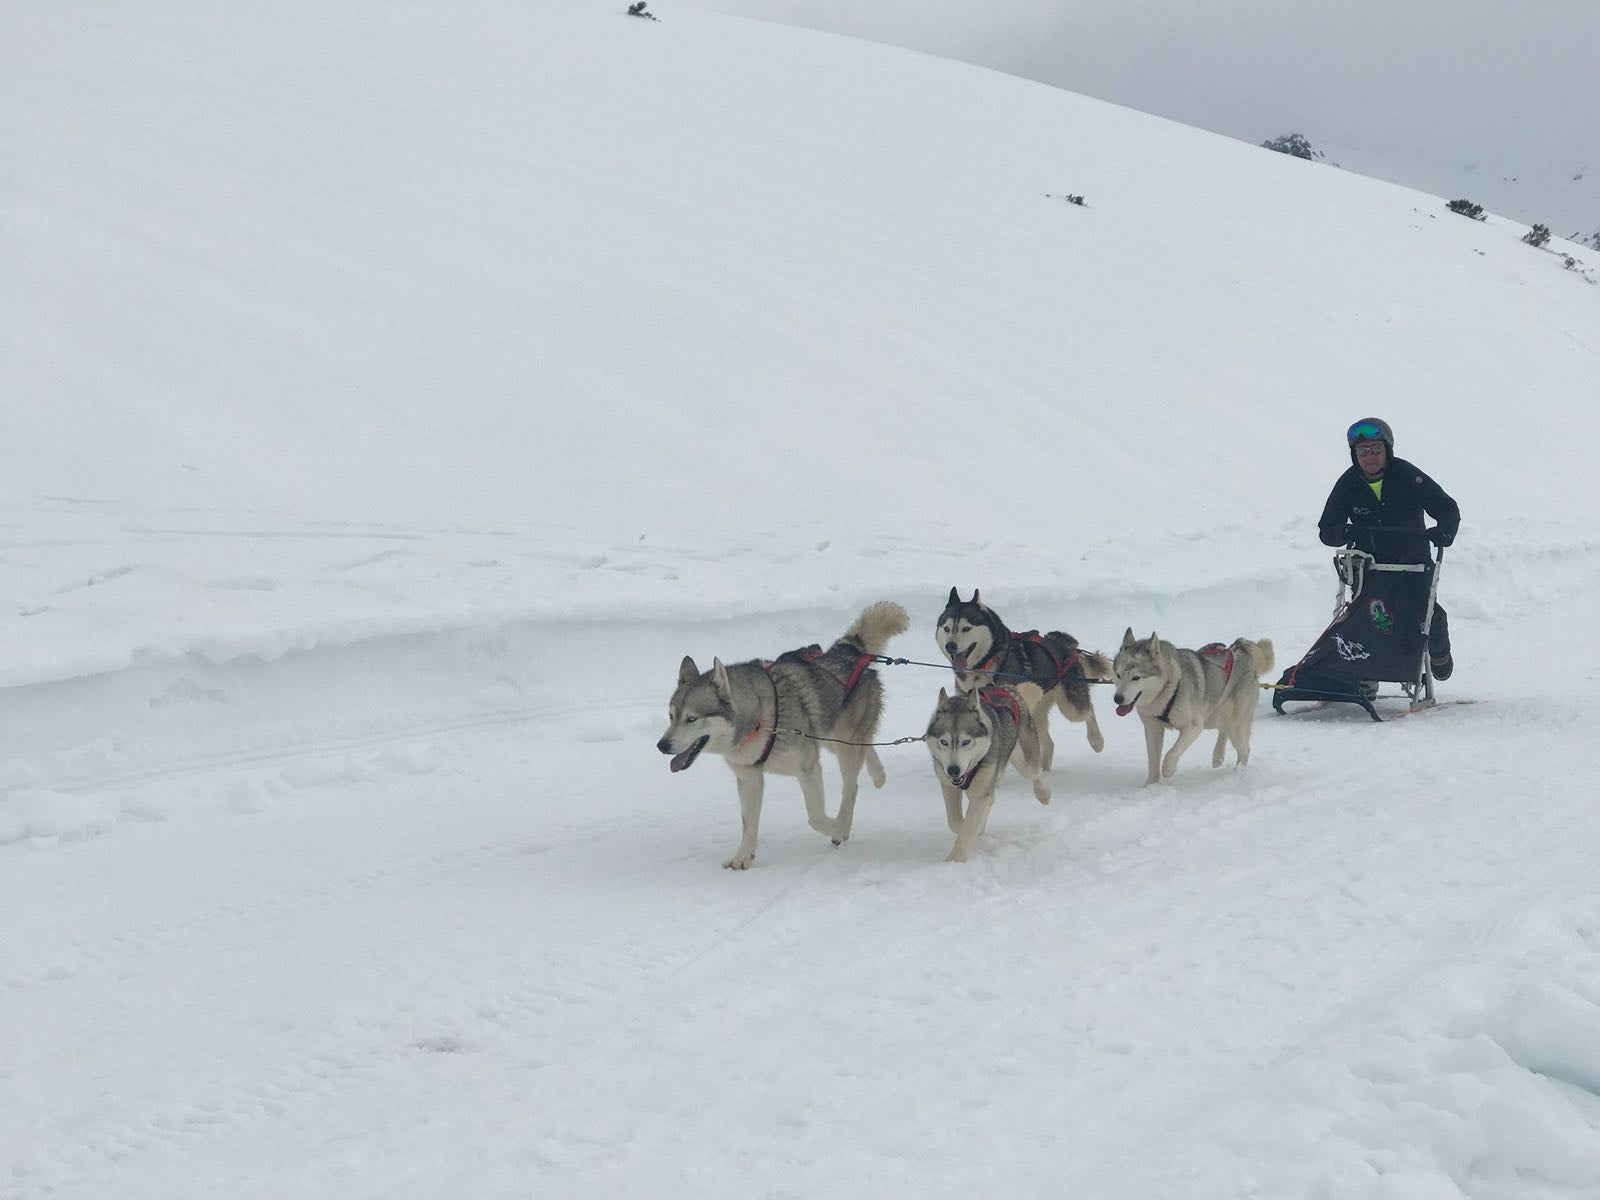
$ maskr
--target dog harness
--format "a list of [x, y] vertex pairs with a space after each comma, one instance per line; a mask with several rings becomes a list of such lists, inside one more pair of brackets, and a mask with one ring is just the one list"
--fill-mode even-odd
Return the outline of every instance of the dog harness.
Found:
[[[773, 720], [766, 744], [760, 756], [752, 765], [758, 767], [764, 765], [773, 751], [777, 734], [778, 702], [778, 693], [775, 680], [771, 674], [773, 663], [764, 661], [761, 665], [768, 675], [773, 693]], [[750, 734], [739, 742], [741, 747], [751, 741], [762, 732], [762, 727], [759, 720]]]
[[1081, 656], [1081, 651], [1076, 647], [1064, 661], [1057, 658], [1048, 641], [1036, 629], [1020, 633], [1005, 630], [1007, 641], [995, 648], [983, 661], [959, 670], [962, 675], [986, 671], [1002, 654], [1012, 641], [1026, 642], [1038, 647], [1050, 662], [1054, 673], [1047, 679], [1036, 679], [1029, 675], [1021, 677], [1019, 681], [1025, 682], [1030, 681], [1038, 683], [1042, 690], [1048, 691], [1062, 682]]
[[1175, 703], [1180, 684], [1175, 684], [1172, 695], [1157, 718], [1161, 722], [1170, 726], [1170, 713]]
[[1047, 640], [1035, 629], [1018, 634], [1011, 635], [1016, 639], [1030, 643], [1038, 647], [1051, 662], [1054, 672], [1049, 681], [1035, 680], [1041, 686], [1042, 690], [1049, 691], [1063, 681], [1074, 665], [1078, 663], [1081, 653], [1080, 648], [1075, 647], [1071, 653], [1064, 661], [1058, 659]]
[[[845, 693], [840, 705], [848, 704], [868, 666], [874, 661], [874, 655], [861, 652], [853, 661], [847, 674], [842, 676], [819, 662], [833, 653], [832, 649], [824, 651], [818, 645], [803, 650], [790, 652], [778, 659], [803, 662], [822, 671], [840, 684]], [[849, 648], [856, 649], [849, 643], [842, 643]]]
[[973, 672], [980, 672], [986, 670], [999, 656], [1001, 652], [1001, 647], [996, 647], [986, 658], [975, 665], [970, 665], [963, 670], [959, 669], [963, 674]]
[[[1197, 653], [1209, 656], [1226, 655], [1225, 660], [1220, 664], [1225, 676], [1225, 682], [1230, 678], [1233, 667], [1234, 653], [1231, 647], [1219, 642], [1200, 647]], [[1180, 684], [1175, 684], [1172, 695], [1157, 719], [1170, 726], [1170, 713], [1175, 703]]]
[[997, 711], [1009, 710], [1015, 724], [1021, 726], [1021, 707], [1017, 695], [1008, 688], [998, 687], [979, 688], [978, 695], [980, 702]]
[[1234, 660], [1234, 653], [1233, 648], [1219, 642], [1207, 644], [1199, 649], [1198, 653], [1209, 656], [1226, 655], [1224, 661], [1220, 664], [1226, 680], [1231, 677]]
[[[823, 651], [819, 645], [803, 649], [787, 652], [774, 661], [764, 661], [760, 664], [768, 676], [773, 689], [773, 724], [763, 751], [753, 766], [761, 766], [768, 760], [774, 748], [778, 729], [778, 690], [771, 671], [778, 662], [802, 662], [822, 671], [841, 685], [844, 691], [841, 707], [848, 703], [870, 663], [874, 661], [874, 655], [862, 653], [855, 658], [847, 675], [843, 677], [818, 662], [833, 651]], [[763, 730], [759, 721], [753, 731], [738, 743], [742, 746], [754, 740]]]

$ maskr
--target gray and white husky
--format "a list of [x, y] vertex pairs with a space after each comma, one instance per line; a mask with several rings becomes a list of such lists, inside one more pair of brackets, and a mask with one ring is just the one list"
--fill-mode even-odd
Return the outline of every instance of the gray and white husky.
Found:
[[[1236, 639], [1230, 646], [1215, 642], [1199, 650], [1178, 648], [1152, 634], [1149, 639], [1136, 639], [1129, 627], [1114, 661], [1115, 701], [1119, 717], [1136, 710], [1144, 726], [1147, 754], [1147, 785], [1172, 776], [1182, 755], [1206, 728], [1219, 731], [1211, 763], [1214, 768], [1222, 766], [1227, 742], [1233, 742], [1238, 766], [1249, 762], [1251, 732], [1257, 707], [1259, 679], [1274, 670], [1274, 654], [1271, 640]], [[1163, 738], [1168, 729], [1177, 730], [1178, 738], [1162, 759]]]
[[[850, 835], [860, 770], [865, 765], [875, 786], [885, 783], [883, 765], [872, 747], [846, 744], [870, 742], [877, 731], [882, 705], [881, 683], [867, 664], [909, 625], [906, 611], [896, 603], [881, 600], [865, 609], [848, 631], [825, 652], [818, 644], [786, 653], [770, 663], [758, 660], [725, 666], [719, 658], [703, 673], [687, 655], [681, 662], [677, 686], [669, 705], [669, 725], [656, 747], [672, 757], [672, 772], [686, 770], [705, 751], [723, 756], [736, 776], [743, 833], [737, 848], [723, 866], [740, 870], [750, 867], [755, 856], [765, 777], [768, 772], [798, 777], [810, 826], [840, 844]], [[827, 817], [819, 753], [824, 744], [838, 756], [843, 786], [837, 818]]]
[[1100, 654], [1082, 650], [1076, 639], [1060, 631], [1013, 633], [995, 611], [982, 603], [976, 588], [970, 601], [962, 601], [954, 586], [936, 623], [936, 643], [956, 670], [956, 685], [963, 692], [990, 685], [1013, 687], [1024, 681], [1036, 683], [1042, 696], [1031, 708], [1038, 734], [1044, 770], [1053, 766], [1054, 744], [1049, 729], [1049, 711], [1053, 705], [1070, 721], [1086, 723], [1088, 743], [1095, 752], [1103, 750], [1104, 740], [1092, 706], [1088, 681], [1109, 681], [1112, 664]]
[[[1045, 780], [1040, 741], [1031, 710], [1039, 705], [1043, 690], [1033, 683], [1023, 683], [1014, 688], [982, 688], [950, 695], [943, 687], [925, 738], [945, 802], [948, 823], [957, 840], [945, 861], [966, 862], [973, 843], [985, 831], [997, 784], [1008, 762], [1032, 783], [1034, 794], [1041, 804], [1048, 804], [1052, 794]], [[963, 792], [966, 796], [966, 812], [962, 807]]]

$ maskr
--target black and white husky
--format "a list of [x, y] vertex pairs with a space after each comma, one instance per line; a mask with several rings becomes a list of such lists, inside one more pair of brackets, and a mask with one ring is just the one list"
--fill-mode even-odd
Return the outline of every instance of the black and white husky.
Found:
[[[709, 671], [702, 672], [691, 657], [684, 657], [669, 707], [669, 725], [656, 747], [671, 757], [672, 772], [686, 770], [704, 751], [722, 756], [736, 775], [743, 835], [726, 868], [747, 869], [754, 860], [766, 773], [788, 774], [798, 777], [810, 826], [839, 844], [849, 838], [861, 769], [864, 765], [876, 787], [886, 782], [882, 764], [872, 747], [852, 744], [872, 742], [881, 716], [882, 692], [877, 673], [868, 665], [909, 622], [903, 607], [882, 600], [866, 608], [847, 632], [826, 651], [819, 644], [791, 651], [770, 662], [758, 660], [726, 666], [717, 658]], [[838, 756], [843, 786], [837, 818], [827, 816], [819, 753], [824, 745]]]
[[[951, 695], [943, 688], [925, 737], [946, 806], [948, 825], [957, 838], [946, 861], [965, 862], [973, 844], [984, 831], [994, 800], [996, 786], [1008, 763], [1032, 783], [1035, 799], [1047, 805], [1052, 795], [1044, 776], [1040, 742], [1030, 709], [1038, 706], [1042, 693], [1035, 684], [1025, 683], [1013, 688], [980, 688]], [[962, 807], [963, 792], [966, 796], [965, 814]]]
[[1088, 743], [1095, 752], [1103, 750], [1104, 740], [1092, 706], [1089, 681], [1109, 681], [1112, 664], [1102, 655], [1081, 649], [1076, 639], [1062, 631], [1013, 633], [995, 611], [982, 603], [976, 588], [971, 599], [963, 602], [954, 586], [935, 626], [936, 643], [955, 669], [957, 687], [964, 692], [987, 686], [1014, 687], [1023, 682], [1035, 683], [1043, 695], [1032, 708], [1045, 771], [1053, 766], [1054, 744], [1049, 731], [1049, 710], [1053, 705], [1070, 721], [1085, 723]]

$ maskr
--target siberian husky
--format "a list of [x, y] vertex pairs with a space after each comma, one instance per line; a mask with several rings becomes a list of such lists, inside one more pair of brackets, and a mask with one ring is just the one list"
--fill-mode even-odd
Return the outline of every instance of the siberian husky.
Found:
[[[985, 831], [997, 784], [1009, 761], [1032, 784], [1034, 794], [1041, 804], [1048, 804], [1052, 794], [1044, 776], [1040, 743], [1031, 710], [1039, 705], [1042, 689], [1030, 682], [1013, 688], [981, 688], [951, 695], [942, 689], [925, 737], [945, 802], [948, 825], [957, 838], [945, 861], [965, 862], [976, 839]], [[967, 795], [965, 815], [962, 808], [963, 792]]]
[[[682, 659], [676, 688], [669, 705], [669, 725], [656, 747], [671, 757], [672, 772], [686, 770], [705, 750], [723, 757], [736, 775], [743, 836], [725, 868], [749, 869], [755, 856], [765, 777], [768, 772], [798, 777], [810, 826], [840, 844], [850, 835], [860, 770], [865, 765], [875, 787], [886, 781], [882, 763], [871, 746], [855, 745], [872, 741], [881, 716], [882, 693], [878, 675], [868, 665], [909, 622], [903, 607], [884, 600], [867, 607], [848, 631], [825, 652], [819, 644], [786, 653], [773, 662], [753, 661], [725, 666], [719, 658], [703, 673], [690, 656]], [[844, 785], [837, 818], [827, 817], [819, 753], [824, 744], [837, 755]]]
[[[1257, 706], [1259, 679], [1273, 671], [1274, 657], [1271, 640], [1238, 639], [1228, 646], [1216, 642], [1199, 650], [1177, 648], [1153, 634], [1147, 639], [1136, 639], [1129, 627], [1114, 660], [1115, 700], [1119, 717], [1136, 710], [1144, 726], [1147, 752], [1147, 785], [1172, 776], [1182, 755], [1206, 728], [1219, 731], [1211, 765], [1221, 767], [1227, 743], [1232, 741], [1239, 766], [1249, 762], [1251, 732]], [[1178, 738], [1162, 759], [1163, 736], [1168, 728], [1177, 730]]]

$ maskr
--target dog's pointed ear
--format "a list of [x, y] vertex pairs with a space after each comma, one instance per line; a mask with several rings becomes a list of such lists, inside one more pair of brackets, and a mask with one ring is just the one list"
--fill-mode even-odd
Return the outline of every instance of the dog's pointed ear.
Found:
[[1126, 630], [1121, 644], [1121, 648], [1126, 649], [1136, 645], [1136, 640], [1130, 625]]
[[939, 695], [939, 703], [942, 704], [948, 701], [949, 696], [945, 688], [941, 687]]
[[711, 673], [714, 687], [723, 698], [731, 696], [731, 687], [726, 668], [719, 658], [714, 658]]
[[979, 590], [975, 588], [970, 603], [980, 608], [985, 608], [981, 600]]
[[947, 601], [947, 607], [953, 607], [960, 603], [959, 595], [956, 587], [952, 586]]
[[678, 677], [679, 686], [699, 677], [700, 672], [692, 657], [686, 655], [681, 662]]
[[1149, 651], [1153, 654], [1159, 652], [1159, 640], [1156, 632], [1153, 630], [1147, 644]]

